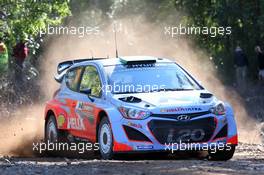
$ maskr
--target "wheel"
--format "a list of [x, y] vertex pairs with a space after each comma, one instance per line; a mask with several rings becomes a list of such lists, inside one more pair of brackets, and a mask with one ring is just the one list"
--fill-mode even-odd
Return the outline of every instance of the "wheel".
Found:
[[215, 152], [213, 151], [208, 151], [209, 155], [209, 160], [220, 161], [225, 161], [229, 160], [233, 157], [235, 150], [235, 146], [231, 146], [230, 150], [228, 147], [228, 149], [226, 148], [222, 150], [216, 150]]
[[[62, 156], [66, 155], [67, 151], [59, 150], [54, 149], [56, 148], [55, 144], [60, 143], [68, 143], [68, 138], [67, 140], [66, 134], [65, 132], [58, 129], [57, 127], [57, 123], [55, 118], [52, 114], [52, 117], [51, 115], [46, 123], [45, 128], [45, 137], [46, 149], [45, 154], [46, 152], [47, 156]], [[49, 149], [50, 147], [50, 151]]]
[[66, 137], [64, 137], [64, 135], [62, 131], [58, 130], [57, 124], [56, 120], [54, 116], [50, 116], [46, 124], [45, 129], [45, 140], [47, 144], [48, 140], [51, 144], [52, 143], [64, 141]]
[[99, 144], [99, 148], [101, 156], [104, 159], [109, 159], [113, 158], [113, 139], [112, 132], [111, 128], [110, 123], [107, 118], [108, 117], [104, 117], [101, 121], [99, 127], [98, 138]]

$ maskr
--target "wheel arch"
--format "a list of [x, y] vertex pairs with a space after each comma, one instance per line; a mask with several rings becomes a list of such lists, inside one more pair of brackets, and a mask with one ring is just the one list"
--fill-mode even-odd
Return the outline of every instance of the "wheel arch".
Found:
[[[47, 122], [51, 116], [55, 116], [54, 117], [56, 120], [55, 112], [54, 111], [50, 109], [51, 110], [48, 110], [45, 116], [45, 126]], [[57, 121], [56, 122], [57, 124]]]
[[98, 114], [96, 124], [96, 142], [98, 142], [98, 135], [99, 127], [101, 120], [105, 117], [107, 117], [109, 121], [109, 117], [107, 113], [103, 110], [101, 110]]

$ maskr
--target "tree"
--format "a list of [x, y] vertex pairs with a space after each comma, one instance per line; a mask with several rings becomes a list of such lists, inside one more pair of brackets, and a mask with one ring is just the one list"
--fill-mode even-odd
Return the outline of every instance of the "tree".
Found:
[[260, 32], [264, 30], [264, 0], [254, 0], [250, 1], [240, 0], [220, 0], [222, 1], [214, 0], [125, 0], [114, 3], [116, 18], [135, 14], [143, 15], [150, 21], [157, 24], [161, 24], [165, 22], [167, 24], [177, 25], [179, 22], [183, 25], [187, 26], [208, 27], [206, 28], [215, 27], [231, 27], [232, 35], [219, 35], [212, 37], [209, 35], [190, 35], [185, 37], [195, 41], [196, 45], [204, 49], [214, 58], [214, 62], [221, 73], [220, 75], [224, 75], [229, 78], [233, 70], [233, 52], [236, 45], [239, 42], [247, 55], [248, 55], [250, 62], [250, 69], [251, 75], [255, 75], [257, 70], [256, 65], [256, 55], [254, 52], [254, 46], [257, 44], [264, 46], [264, 32]]
[[40, 31], [45, 29], [49, 25], [56, 25], [60, 24], [65, 17], [71, 14], [69, 8], [69, 0], [55, 0], [49, 1], [29, 0], [31, 1], [21, 0], [16, 1], [14, 0], [2, 0], [0, 3], [0, 34], [4, 39], [10, 51], [13, 46], [19, 38], [26, 38], [30, 40], [31, 45], [33, 53], [39, 46], [38, 41], [39, 37], [38, 35]]

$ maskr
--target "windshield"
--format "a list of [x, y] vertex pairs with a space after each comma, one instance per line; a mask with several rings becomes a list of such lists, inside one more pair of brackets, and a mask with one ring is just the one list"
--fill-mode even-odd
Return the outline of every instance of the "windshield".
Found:
[[108, 90], [115, 94], [136, 93], [140, 93], [160, 91], [173, 91], [196, 90], [202, 88], [190, 77], [177, 65], [174, 63], [155, 63], [157, 64], [137, 65], [129, 67], [122, 65], [118, 65], [105, 67], [107, 73], [108, 81]]

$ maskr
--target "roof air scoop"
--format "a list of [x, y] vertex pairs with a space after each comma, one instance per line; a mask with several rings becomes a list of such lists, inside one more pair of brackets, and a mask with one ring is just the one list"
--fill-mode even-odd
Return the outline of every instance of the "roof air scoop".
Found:
[[200, 98], [207, 99], [207, 98], [211, 98], [213, 95], [210, 93], [200, 93]]
[[156, 63], [156, 59], [151, 57], [121, 57], [119, 58], [121, 63], [126, 65], [141, 64], [152, 64]]

